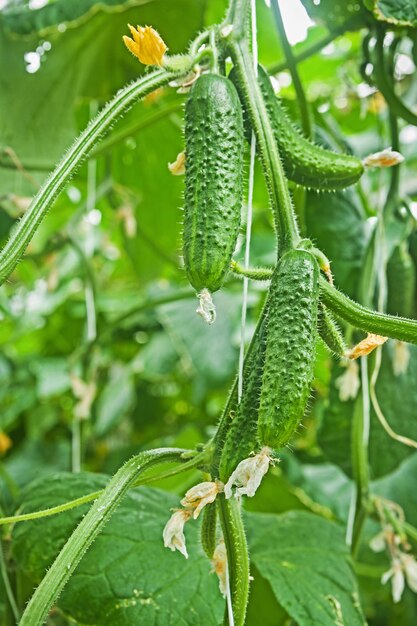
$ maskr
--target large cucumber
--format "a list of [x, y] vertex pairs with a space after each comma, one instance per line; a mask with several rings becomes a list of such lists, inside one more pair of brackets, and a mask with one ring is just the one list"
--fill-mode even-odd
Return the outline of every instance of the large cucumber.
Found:
[[236, 243], [240, 222], [243, 182], [242, 178], [244, 145], [243, 118], [240, 102], [234, 85], [225, 77], [213, 74], [207, 74], [201, 76], [194, 84], [187, 100], [185, 120], [186, 165], [183, 249], [185, 267], [190, 284], [199, 292], [204, 289], [214, 292], [220, 288], [228, 271]]
[[[344, 188], [357, 182], [365, 170], [360, 159], [351, 155], [333, 152], [315, 144], [302, 136], [301, 132], [291, 121], [275, 94], [269, 75], [262, 66], [258, 66], [258, 80], [265, 102], [287, 178], [306, 187], [328, 191]], [[236, 71], [232, 70], [229, 76], [236, 86], [242, 102], [244, 102]], [[247, 113], [245, 113], [245, 121], [246, 135], [250, 134], [250, 127]]]
[[312, 381], [316, 348], [319, 286], [319, 269], [316, 259], [306, 250], [293, 250], [283, 255], [272, 277], [268, 299], [268, 324], [258, 423], [258, 434], [261, 444], [275, 448], [279, 448], [287, 444], [296, 430], [303, 417], [310, 392], [310, 386]]

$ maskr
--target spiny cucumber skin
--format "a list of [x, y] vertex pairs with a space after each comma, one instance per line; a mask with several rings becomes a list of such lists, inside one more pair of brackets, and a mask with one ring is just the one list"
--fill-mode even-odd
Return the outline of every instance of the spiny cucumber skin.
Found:
[[183, 250], [186, 273], [191, 284], [198, 292], [205, 288], [213, 292], [220, 288], [229, 269], [231, 258], [235, 248], [239, 229], [242, 200], [244, 139], [243, 128], [243, 117], [240, 102], [234, 85], [225, 77], [212, 74], [207, 74], [200, 77], [193, 86], [186, 104], [185, 118], [186, 163]]
[[319, 268], [316, 260], [309, 252], [302, 250], [293, 250], [283, 255], [272, 278], [268, 299], [268, 308], [269, 312], [264, 367], [260, 401], [258, 425], [258, 436], [261, 444], [280, 449], [289, 442], [303, 417], [310, 392], [310, 387], [313, 377], [316, 344], [319, 288]]
[[[258, 80], [264, 99], [268, 114], [272, 124], [275, 138], [287, 178], [305, 187], [327, 191], [331, 191], [345, 188], [357, 182], [364, 172], [362, 161], [355, 156], [333, 152], [315, 144], [304, 137], [288, 116], [275, 94], [273, 87], [268, 74], [262, 66], [258, 66]], [[230, 77], [237, 86], [237, 74], [232, 70]]]
[[416, 276], [416, 270], [411, 256], [407, 249], [405, 242], [401, 242], [394, 250], [387, 265], [387, 284], [388, 288], [387, 309], [387, 313], [410, 318], [414, 317], [414, 307]]
[[243, 390], [242, 397], [225, 438], [219, 465], [219, 478], [225, 483], [241, 460], [246, 458], [259, 447], [257, 428], [258, 415], [266, 344], [266, 332], [267, 316], [261, 326], [250, 356], [245, 366], [243, 374]]
[[347, 347], [344, 341], [343, 337], [331, 312], [326, 308], [324, 304], [320, 303], [318, 311], [318, 330], [322, 339], [331, 352], [338, 357], [343, 357], [347, 351]]

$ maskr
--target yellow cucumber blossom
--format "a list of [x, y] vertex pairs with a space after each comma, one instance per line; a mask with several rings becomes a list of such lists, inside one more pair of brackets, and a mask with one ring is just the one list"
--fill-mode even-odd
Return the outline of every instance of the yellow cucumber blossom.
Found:
[[10, 437], [4, 432], [0, 430], [0, 455], [4, 455], [12, 446], [12, 441]]
[[207, 481], [198, 484], [189, 489], [181, 501], [182, 506], [191, 511], [194, 519], [197, 519], [202, 509], [208, 504], [214, 502], [218, 494], [223, 491], [223, 485], [220, 481], [212, 482]]
[[188, 510], [177, 510], [172, 515], [165, 526], [163, 533], [164, 546], [171, 549], [173, 551], [177, 550], [188, 559], [188, 553], [186, 547], [183, 529], [185, 524], [192, 516], [192, 511]]
[[376, 348], [386, 342], [388, 338], [383, 336], [377, 335], [372, 333], [368, 333], [367, 337], [360, 342], [350, 350], [346, 352], [345, 356], [350, 359], [356, 359], [362, 356], [365, 356], [369, 354]]
[[243, 495], [251, 497], [255, 494], [264, 476], [267, 472], [272, 461], [271, 452], [271, 448], [264, 446], [258, 454], [252, 456], [241, 461], [231, 475], [224, 488], [225, 496], [227, 500], [233, 496], [233, 487], [236, 487], [234, 494], [237, 498]]
[[389, 167], [397, 165], [403, 162], [404, 158], [402, 154], [394, 150], [390, 147], [378, 152], [374, 153], [368, 156], [363, 159], [363, 165], [366, 167]]
[[149, 26], [142, 27], [138, 26], [135, 28], [128, 24], [132, 37], [123, 36], [123, 40], [126, 46], [132, 54], [138, 58], [140, 62], [146, 65], [162, 65], [164, 55], [168, 48], [158, 32]]

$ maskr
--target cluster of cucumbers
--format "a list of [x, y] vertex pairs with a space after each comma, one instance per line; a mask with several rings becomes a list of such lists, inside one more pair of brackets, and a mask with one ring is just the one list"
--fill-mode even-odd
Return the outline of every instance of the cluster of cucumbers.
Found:
[[[319, 321], [325, 313], [319, 301], [319, 264], [313, 252], [301, 246], [282, 253], [273, 273], [263, 316], [245, 363], [243, 396], [232, 412], [232, 418], [222, 439], [218, 470], [220, 480], [226, 480], [240, 460], [262, 446], [280, 448], [290, 441], [304, 414], [311, 387]], [[238, 75], [233, 70], [229, 77], [213, 73], [202, 74], [191, 88], [185, 107], [185, 147], [186, 161], [183, 248], [185, 268], [189, 282], [198, 293], [207, 290], [212, 293], [221, 287], [229, 271], [240, 227], [242, 200], [245, 137], [249, 139], [251, 131], [249, 117], [245, 110]], [[334, 153], [305, 139], [291, 122], [275, 94], [268, 73], [259, 66], [258, 81], [274, 131], [274, 135], [287, 179], [302, 185], [327, 191], [346, 187], [356, 182], [364, 172], [361, 160], [351, 155]]]

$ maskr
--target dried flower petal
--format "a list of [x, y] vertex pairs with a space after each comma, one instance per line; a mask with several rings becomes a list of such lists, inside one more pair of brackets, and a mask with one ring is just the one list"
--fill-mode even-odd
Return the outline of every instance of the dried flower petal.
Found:
[[267, 472], [272, 461], [271, 456], [271, 449], [267, 447], [263, 447], [259, 453], [240, 462], [229, 478], [224, 488], [225, 496], [228, 500], [233, 494], [232, 487], [238, 487], [235, 491], [235, 497], [246, 495], [251, 498], [258, 489], [263, 477]]
[[168, 166], [169, 171], [174, 175], [177, 176], [185, 174], [185, 152], [183, 151], [177, 155], [176, 159], [173, 163], [169, 163]]
[[135, 28], [129, 24], [129, 27], [132, 37], [123, 36], [123, 40], [126, 46], [132, 54], [138, 58], [140, 62], [146, 65], [162, 65], [164, 55], [167, 50], [167, 46], [156, 30], [149, 26]]
[[220, 481], [212, 482], [206, 482], [198, 483], [186, 492], [185, 496], [181, 501], [182, 506], [188, 509], [193, 509], [193, 515], [194, 519], [197, 519], [202, 509], [208, 504], [213, 503], [218, 494], [223, 491], [223, 485]]
[[216, 319], [216, 310], [210, 291], [204, 287], [198, 295], [199, 301], [199, 306], [196, 310], [197, 314], [201, 316], [205, 322], [210, 325], [214, 323]]
[[224, 541], [222, 539], [214, 550], [212, 561], [213, 569], [218, 577], [219, 581], [219, 588], [222, 595], [226, 598], [228, 581], [227, 578], [228, 574], [227, 565], [227, 553]]
[[391, 579], [392, 596], [394, 603], [398, 603], [401, 599], [404, 589], [405, 585], [405, 581], [401, 563], [398, 558], [394, 558], [392, 563], [392, 567], [386, 572], [382, 576], [381, 581], [383, 585]]
[[363, 161], [363, 165], [366, 167], [389, 167], [397, 165], [403, 162], [404, 158], [402, 154], [396, 151], [393, 151], [391, 147], [390, 147], [378, 152], [377, 152], [367, 156]]
[[350, 399], [355, 399], [358, 393], [360, 387], [359, 368], [357, 361], [347, 361], [346, 371], [334, 382], [339, 391], [339, 397], [342, 402], [346, 402]]
[[407, 584], [413, 592], [417, 593], [417, 562], [412, 555], [401, 552], [400, 557], [403, 569], [405, 573]]
[[383, 530], [373, 537], [369, 543], [369, 545], [372, 551], [378, 553], [384, 551], [386, 547], [385, 536], [385, 534]]
[[168, 521], [163, 531], [164, 546], [171, 549], [172, 551], [179, 550], [188, 560], [188, 555], [185, 542], [185, 538], [183, 530], [185, 523], [190, 519], [192, 512], [188, 510], [179, 510], [174, 512]]
[[345, 356], [350, 359], [356, 359], [362, 356], [365, 356], [372, 352], [375, 348], [385, 343], [388, 338], [376, 334], [368, 333], [367, 337], [360, 342], [350, 350], [346, 354]]

